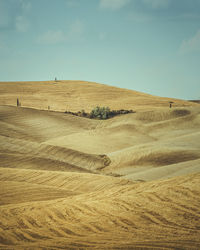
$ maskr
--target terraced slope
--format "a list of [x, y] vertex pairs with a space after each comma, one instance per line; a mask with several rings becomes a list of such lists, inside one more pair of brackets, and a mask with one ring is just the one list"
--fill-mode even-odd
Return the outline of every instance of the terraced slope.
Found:
[[200, 249], [200, 130], [200, 111], [198, 107], [184, 107], [172, 109], [164, 108], [155, 108], [150, 111], [142, 110], [136, 113], [119, 116], [105, 121], [86, 119], [58, 112], [44, 111], [20, 107], [0, 106], [0, 249], [125, 249], [129, 248], [136, 249]]
[[44, 82], [0, 82], [0, 105], [12, 105], [16, 106], [17, 99], [18, 97], [23, 107], [29, 107], [47, 110], [49, 105], [51, 110], [64, 111], [79, 111], [83, 110], [89, 111], [97, 105], [104, 106], [108, 106], [112, 109], [131, 109], [135, 110], [144, 109], [150, 109], [153, 107], [169, 107], [169, 100], [174, 102], [173, 106], [177, 107], [184, 106], [198, 106], [197, 103], [169, 98], [164, 98], [126, 89], [123, 89], [93, 82], [79, 81], [46, 81]]

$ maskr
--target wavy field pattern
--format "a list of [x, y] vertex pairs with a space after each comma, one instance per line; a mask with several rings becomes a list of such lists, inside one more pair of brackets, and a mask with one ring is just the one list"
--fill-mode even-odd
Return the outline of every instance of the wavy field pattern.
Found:
[[[27, 107], [17, 107], [5, 105], [0, 105], [0, 249], [183, 249], [200, 249], [200, 108], [198, 104], [177, 100], [176, 106], [171, 109], [166, 107], [168, 99], [150, 96], [146, 94], [130, 91], [93, 83], [75, 82], [67, 82], [25, 83], [0, 83], [1, 97], [1, 104], [15, 105], [10, 101], [23, 91], [23, 99]], [[105, 121], [95, 120], [73, 116], [62, 112], [39, 110], [39, 103], [45, 106], [43, 95], [55, 101], [55, 110], [64, 110], [64, 100], [65, 94], [72, 103], [67, 103], [75, 111], [83, 105], [85, 109], [89, 108], [105, 100], [105, 104], [115, 109], [136, 107], [137, 113], [121, 115]], [[119, 104], [120, 94], [122, 99]]]

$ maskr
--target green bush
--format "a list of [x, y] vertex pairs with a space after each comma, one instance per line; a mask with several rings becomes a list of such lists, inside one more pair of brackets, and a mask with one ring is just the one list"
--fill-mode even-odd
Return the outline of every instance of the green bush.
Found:
[[127, 114], [130, 113], [134, 113], [134, 111], [132, 110], [123, 110], [125, 109], [117, 110], [110, 110], [110, 108], [108, 107], [101, 107], [97, 106], [89, 113], [85, 112], [85, 110], [82, 110], [77, 112], [65, 111], [65, 113], [71, 114], [77, 116], [93, 119], [103, 119], [103, 120], [111, 118], [117, 115]]
[[111, 113], [110, 108], [108, 107], [100, 107], [98, 106], [96, 107], [92, 110], [90, 114], [90, 118], [104, 119], [108, 119], [110, 117]]

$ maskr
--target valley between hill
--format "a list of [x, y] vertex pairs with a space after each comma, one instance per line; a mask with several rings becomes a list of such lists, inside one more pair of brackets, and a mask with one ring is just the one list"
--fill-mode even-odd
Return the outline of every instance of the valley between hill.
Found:
[[[0, 217], [0, 249], [162, 249], [200, 249], [200, 112], [200, 108], [198, 104], [185, 101], [151, 96], [150, 95], [94, 83], [82, 82], [65, 81], [55, 82], [0, 83]], [[117, 116], [107, 120], [96, 120], [79, 117], [63, 113], [67, 109], [75, 112], [84, 109], [88, 111], [97, 105], [108, 106], [114, 109], [134, 109], [136, 113]], [[16, 97], [22, 102], [22, 107], [16, 107]], [[169, 99], [174, 101], [172, 110], [168, 107]], [[50, 111], [45, 110], [48, 105], [52, 106]]]

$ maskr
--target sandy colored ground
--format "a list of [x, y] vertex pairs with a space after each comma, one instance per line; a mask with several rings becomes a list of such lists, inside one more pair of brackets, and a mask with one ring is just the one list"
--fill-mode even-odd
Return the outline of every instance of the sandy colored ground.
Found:
[[[104, 85], [81, 82], [66, 82], [28, 83], [0, 83], [0, 124], [0, 249], [200, 249], [200, 105], [176, 99], [176, 107], [168, 109], [168, 99], [156, 97], [127, 90], [122, 90]], [[98, 104], [104, 104], [116, 109], [136, 109], [136, 113], [118, 116], [105, 121], [87, 119], [59, 112], [38, 110], [40, 104], [43, 108], [47, 105], [45, 99], [54, 100], [55, 110], [65, 110], [65, 104], [73, 111], [90, 108]], [[37, 108], [14, 107], [18, 95], [24, 106]], [[67, 91], [70, 93], [66, 102], [65, 95]]]
[[12, 105], [16, 106], [17, 99], [18, 97], [23, 107], [30, 107], [47, 110], [49, 105], [51, 110], [62, 111], [80, 111], [83, 109], [88, 112], [97, 105], [104, 106], [108, 106], [112, 109], [131, 109], [136, 110], [145, 109], [145, 110], [157, 107], [169, 107], [169, 100], [174, 102], [173, 106], [196, 106], [199, 104], [171, 98], [164, 98], [126, 89], [123, 89], [102, 84], [90, 82], [82, 81], [47, 81], [45, 82], [0, 82], [0, 105]]

